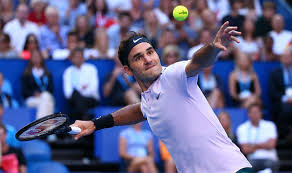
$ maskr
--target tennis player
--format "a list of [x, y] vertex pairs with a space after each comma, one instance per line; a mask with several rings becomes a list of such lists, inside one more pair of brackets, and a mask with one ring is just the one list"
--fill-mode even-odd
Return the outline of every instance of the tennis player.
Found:
[[167, 67], [162, 67], [158, 55], [147, 38], [143, 35], [134, 33], [127, 39], [121, 42], [119, 49], [118, 55], [126, 73], [135, 77], [143, 92], [141, 98], [141, 103], [127, 106], [111, 114], [100, 117], [91, 121], [77, 121], [71, 126], [76, 126], [82, 129], [81, 133], [75, 136], [75, 139], [101, 129], [115, 126], [131, 124], [147, 120], [154, 134], [160, 138], [166, 146], [172, 157], [176, 165], [178, 172], [183, 173], [246, 173], [253, 172], [250, 164], [238, 148], [228, 137], [220, 123], [197, 84], [198, 74], [203, 68], [213, 65], [216, 60], [216, 55], [222, 50], [226, 50], [231, 41], [240, 42], [235, 38], [242, 33], [236, 31], [237, 27], [229, 26], [229, 22], [225, 22], [218, 31], [213, 42], [207, 45], [198, 50], [189, 61], [181, 61]]

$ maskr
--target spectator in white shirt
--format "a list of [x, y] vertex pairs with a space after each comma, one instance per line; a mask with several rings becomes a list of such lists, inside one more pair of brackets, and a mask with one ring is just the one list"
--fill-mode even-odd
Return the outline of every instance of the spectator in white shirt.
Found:
[[256, 104], [251, 104], [248, 108], [248, 114], [249, 120], [238, 127], [237, 132], [238, 142], [240, 146], [242, 152], [245, 154], [252, 165], [254, 170], [257, 171], [264, 170], [268, 168], [273, 171], [277, 171], [278, 165], [278, 159], [276, 150], [277, 138], [277, 132], [275, 124], [271, 121], [263, 120], [262, 117], [261, 109], [260, 105]]
[[11, 39], [11, 43], [14, 48], [19, 52], [21, 52], [23, 48], [26, 36], [31, 33], [33, 33], [38, 36], [39, 34], [38, 27], [36, 24], [29, 21], [28, 22], [29, 9], [27, 5], [25, 4], [20, 4], [17, 9], [16, 12], [16, 18], [9, 22], [4, 26], [4, 32], [8, 34], [9, 35]]
[[63, 75], [63, 84], [64, 94], [67, 100], [68, 100], [70, 112], [75, 116], [71, 118], [80, 119], [86, 119], [90, 118], [87, 113], [88, 109], [97, 106], [100, 98], [98, 87], [99, 85], [98, 76], [98, 72], [95, 66], [91, 64], [84, 62], [83, 49], [79, 48], [76, 48], [70, 52], [70, 58], [73, 64], [66, 69]]
[[281, 55], [284, 53], [286, 45], [292, 40], [292, 32], [284, 29], [285, 25], [285, 23], [282, 15], [278, 14], [277, 14], [273, 16], [272, 21], [272, 26], [273, 30], [268, 34], [273, 38], [274, 42], [273, 47], [273, 52], [277, 55]]

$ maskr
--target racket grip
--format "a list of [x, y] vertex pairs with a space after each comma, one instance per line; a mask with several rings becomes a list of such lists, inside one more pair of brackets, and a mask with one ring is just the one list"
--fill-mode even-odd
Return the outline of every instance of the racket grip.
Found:
[[71, 129], [68, 133], [72, 135], [75, 135], [80, 133], [81, 131], [82, 130], [78, 127], [72, 126], [68, 127]]

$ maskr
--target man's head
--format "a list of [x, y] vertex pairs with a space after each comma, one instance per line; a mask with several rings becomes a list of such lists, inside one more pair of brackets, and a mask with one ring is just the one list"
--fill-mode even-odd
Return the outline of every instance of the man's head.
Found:
[[48, 6], [45, 11], [45, 14], [48, 25], [59, 25], [59, 13], [57, 8], [53, 6]]
[[6, 145], [6, 131], [7, 133], [6, 128], [4, 125], [5, 124], [0, 123], [0, 142], [2, 145], [2, 147], [5, 143]]
[[121, 29], [121, 30], [125, 31], [129, 31], [128, 30], [130, 27], [132, 23], [132, 19], [130, 13], [126, 12], [121, 12], [119, 15], [119, 21]]
[[168, 66], [175, 63], [175, 62], [179, 61], [180, 57], [179, 49], [178, 46], [174, 45], [170, 45], [166, 46], [163, 50], [162, 60], [164, 64], [164, 65]]
[[70, 51], [71, 51], [76, 48], [78, 47], [78, 36], [77, 32], [73, 31], [70, 31], [67, 35], [67, 46]]
[[29, 9], [27, 5], [25, 4], [20, 4], [17, 9], [16, 11], [16, 15], [17, 19], [21, 22], [25, 22], [28, 18], [29, 14]]
[[263, 15], [266, 19], [271, 20], [275, 13], [276, 9], [275, 4], [273, 2], [267, 1], [269, 2], [264, 2], [263, 5]]
[[285, 23], [282, 15], [278, 14], [277, 14], [273, 16], [272, 21], [272, 26], [273, 30], [277, 32], [281, 32], [284, 28], [285, 27]]
[[255, 103], [248, 106], [248, 115], [249, 119], [252, 123], [253, 124], [258, 124], [259, 122], [262, 118], [261, 106], [258, 104]]
[[286, 67], [288, 67], [292, 65], [292, 53], [291, 49], [287, 49], [287, 51], [286, 49], [282, 55], [281, 54], [280, 60], [282, 64]]
[[159, 76], [162, 70], [159, 57], [147, 37], [141, 34], [138, 34], [133, 32], [128, 38], [122, 41], [119, 47], [118, 55], [122, 65], [124, 66], [124, 70], [130, 75], [135, 77], [138, 82], [140, 81], [143, 83], [151, 83], [156, 80]]
[[83, 51], [83, 49], [81, 48], [77, 48], [73, 49], [70, 53], [70, 58], [73, 64], [79, 68], [84, 62]]

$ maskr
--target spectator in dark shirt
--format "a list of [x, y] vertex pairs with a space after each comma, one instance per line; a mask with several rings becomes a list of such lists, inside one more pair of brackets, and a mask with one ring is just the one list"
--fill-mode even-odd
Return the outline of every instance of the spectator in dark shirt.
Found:
[[256, 28], [255, 26], [256, 31], [255, 31], [257, 38], [258, 36], [262, 37], [267, 35], [272, 29], [272, 25], [271, 23], [273, 15], [274, 17], [275, 11], [275, 4], [273, 2], [269, 1], [263, 3], [263, 15], [258, 18], [256, 22]]
[[229, 25], [232, 26], [237, 26], [239, 31], [242, 31], [242, 28], [245, 17], [244, 16], [239, 14], [239, 10], [242, 6], [243, 0], [231, 0], [231, 5], [232, 9], [230, 13], [231, 14], [229, 14], [223, 18], [221, 23], [223, 24], [224, 23], [227, 21], [229, 21]]

